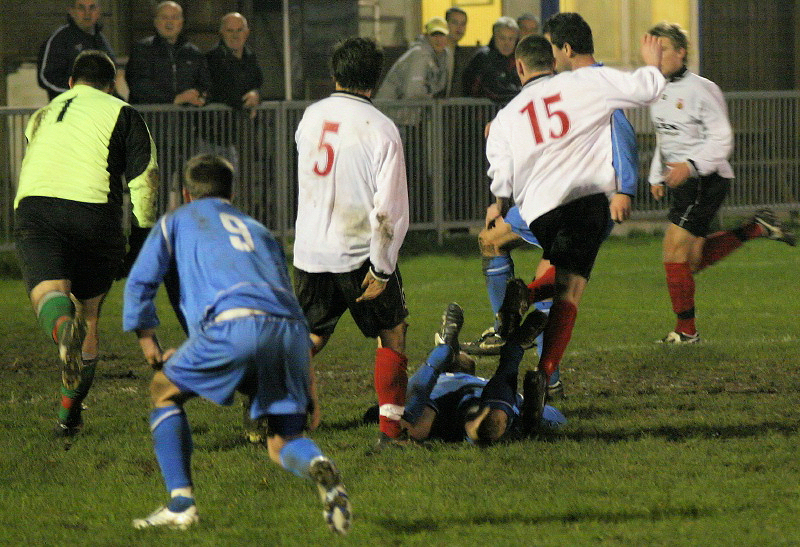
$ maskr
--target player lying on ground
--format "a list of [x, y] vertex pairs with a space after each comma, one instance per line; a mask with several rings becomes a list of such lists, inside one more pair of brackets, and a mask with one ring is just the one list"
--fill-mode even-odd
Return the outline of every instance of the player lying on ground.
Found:
[[[351, 521], [351, 507], [337, 469], [312, 440], [302, 436], [309, 411], [315, 403], [310, 373], [310, 346], [307, 322], [293, 293], [282, 248], [265, 227], [230, 204], [233, 168], [220, 156], [206, 155], [193, 158], [186, 164], [184, 194], [187, 204], [161, 218], [149, 235], [129, 275], [125, 291], [123, 329], [136, 332], [145, 358], [156, 370], [150, 387], [153, 406], [150, 421], [155, 451], [171, 500], [146, 518], [133, 520], [136, 528], [163, 526], [184, 529], [198, 522], [191, 472], [192, 436], [183, 403], [197, 395], [219, 404], [231, 405], [236, 390], [250, 397], [252, 419], [265, 419], [268, 426], [266, 446], [271, 460], [297, 475], [315, 482], [323, 502], [326, 522], [335, 532], [346, 533]], [[154, 332], [159, 323], [154, 302], [156, 292], [173, 259], [180, 282], [181, 308], [189, 329], [189, 338], [177, 349], [162, 350]]]
[[540, 427], [560, 425], [566, 421], [558, 410], [548, 405], [542, 418], [534, 422], [525, 400], [529, 393], [527, 376], [523, 388], [524, 396], [517, 394], [518, 369], [524, 352], [522, 346], [528, 344], [541, 332], [547, 320], [547, 315], [534, 309], [508, 338], [501, 350], [498, 367], [493, 376], [488, 380], [474, 375], [475, 363], [468, 355], [460, 352], [458, 338], [463, 321], [463, 311], [457, 303], [450, 303], [444, 313], [441, 329], [436, 335], [437, 346], [430, 353], [426, 361], [410, 379], [406, 396], [407, 402], [401, 423], [411, 438], [418, 441], [432, 438], [450, 441], [494, 442], [513, 432], [526, 434], [536, 432]]

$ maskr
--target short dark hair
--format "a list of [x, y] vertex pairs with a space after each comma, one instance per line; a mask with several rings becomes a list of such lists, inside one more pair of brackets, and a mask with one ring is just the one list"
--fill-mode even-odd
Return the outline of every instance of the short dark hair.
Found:
[[116, 73], [115, 65], [107, 53], [97, 50], [84, 50], [78, 55], [73, 63], [71, 75], [73, 82], [83, 82], [99, 89], [102, 89], [114, 84]]
[[380, 78], [383, 62], [383, 52], [374, 41], [368, 38], [352, 37], [339, 42], [335, 47], [330, 59], [331, 72], [336, 83], [345, 89], [361, 91], [371, 91], [375, 89]]
[[230, 199], [232, 194], [233, 178], [233, 168], [230, 162], [221, 156], [213, 154], [202, 154], [193, 157], [187, 162], [184, 171], [184, 184], [191, 197], [197, 199], [205, 197], [218, 197]]
[[591, 29], [587, 22], [577, 13], [566, 12], [556, 14], [550, 17], [544, 24], [542, 30], [542, 34], [549, 34], [551, 43], [560, 49], [564, 47], [564, 44], [569, 43], [573, 51], [578, 54], [593, 54], [594, 52], [592, 33]]
[[661, 22], [652, 27], [648, 32], [648, 34], [658, 37], [665, 37], [669, 39], [674, 49], [685, 49], [688, 55], [688, 47], [689, 43], [686, 31], [677, 24], [666, 22]]
[[461, 8], [457, 6], [453, 6], [446, 10], [445, 15], [445, 20], [449, 22], [452, 15], [456, 13], [462, 14], [466, 17], [468, 16], [467, 15], [466, 11]]
[[491, 409], [477, 428], [478, 441], [484, 443], [490, 443], [498, 441], [506, 431], [507, 428], [508, 418], [504, 411], [497, 409]]
[[520, 59], [527, 68], [535, 71], [552, 70], [554, 61], [553, 51], [550, 43], [547, 39], [540, 35], [529, 35], [520, 40], [516, 47], [515, 54], [516, 59]]

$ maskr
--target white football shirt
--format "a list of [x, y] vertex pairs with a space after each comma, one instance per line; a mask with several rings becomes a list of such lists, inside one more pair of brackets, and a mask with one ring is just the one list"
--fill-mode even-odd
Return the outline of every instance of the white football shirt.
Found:
[[649, 179], [651, 184], [662, 184], [665, 177], [666, 163], [692, 161], [699, 175], [708, 175], [716, 172], [724, 178], [733, 179], [734, 173], [728, 160], [733, 148], [733, 132], [728, 118], [727, 107], [722, 93], [716, 84], [689, 71], [668, 83], [660, 99], [649, 107], [657, 137], [657, 144], [651, 167]]
[[336, 92], [329, 97], [310, 105], [305, 111], [295, 135], [298, 153], [298, 212], [295, 229], [294, 264], [299, 269], [312, 273], [325, 272], [342, 273], [358, 269], [368, 258], [378, 272], [389, 274], [395, 270], [398, 254], [408, 228], [409, 212], [406, 172], [403, 147], [397, 127], [366, 98], [345, 92]]
[[656, 67], [647, 66], [630, 73], [603, 66], [590, 66], [552, 76], [541, 76], [529, 81], [512, 101], [498, 113], [491, 125], [486, 148], [492, 192], [495, 196], [514, 199], [526, 224], [563, 204], [592, 194], [605, 193], [610, 197], [616, 190], [615, 173], [612, 162], [611, 118], [614, 110], [646, 105], [658, 99], [667, 82]]

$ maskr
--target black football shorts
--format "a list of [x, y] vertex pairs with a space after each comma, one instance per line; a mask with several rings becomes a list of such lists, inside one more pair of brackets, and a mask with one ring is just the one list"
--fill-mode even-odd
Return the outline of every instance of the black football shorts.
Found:
[[530, 225], [530, 229], [542, 246], [544, 259], [549, 260], [556, 268], [579, 275], [588, 280], [601, 244], [607, 237], [611, 220], [608, 199], [604, 193], [598, 193], [573, 200], [554, 209], [535, 219]]
[[344, 273], [332, 273], [328, 272], [312, 273], [294, 268], [294, 286], [296, 295], [308, 321], [311, 333], [321, 336], [328, 336], [332, 334], [340, 317], [349, 309], [353, 319], [365, 337], [376, 338], [380, 331], [392, 329], [401, 323], [408, 315], [399, 268], [392, 274], [384, 291], [375, 299], [359, 302], [354, 301], [365, 291], [360, 287], [371, 264], [367, 261], [358, 269]]
[[710, 225], [721, 206], [730, 188], [731, 180], [723, 177], [716, 173], [710, 175], [687, 179], [685, 183], [671, 191], [673, 201], [668, 216], [669, 221], [685, 229], [697, 237], [706, 237], [710, 230]]
[[42, 281], [66, 279], [71, 281], [71, 291], [77, 299], [85, 300], [106, 293], [110, 288], [122, 264], [126, 242], [122, 228], [119, 208], [106, 204], [93, 204], [48, 197], [31, 196], [23, 198], [16, 209], [14, 231], [16, 250], [28, 292]]

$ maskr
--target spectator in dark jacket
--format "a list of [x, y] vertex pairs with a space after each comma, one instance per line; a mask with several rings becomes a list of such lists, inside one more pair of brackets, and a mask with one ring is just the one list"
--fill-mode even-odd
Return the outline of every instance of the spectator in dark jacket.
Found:
[[463, 87], [466, 96], [488, 98], [502, 105], [506, 104], [519, 92], [521, 85], [516, 71], [514, 53], [519, 33], [519, 29], [515, 20], [509, 17], [501, 17], [493, 24], [493, 36], [488, 46], [480, 47], [464, 70]]
[[181, 35], [183, 27], [183, 9], [174, 1], [165, 1], [157, 4], [154, 21], [157, 33], [134, 44], [126, 69], [126, 79], [130, 90], [129, 101], [132, 104], [172, 103], [182, 105], [202, 106], [206, 103], [210, 85], [210, 77], [205, 57], [195, 45], [185, 40]]
[[246, 18], [235, 12], [222, 16], [220, 30], [221, 39], [218, 45], [205, 54], [211, 77], [211, 101], [226, 104], [236, 110], [247, 109], [252, 111], [260, 103], [260, 88], [262, 84], [262, 74], [255, 55], [245, 44], [250, 32]]
[[100, 0], [76, 0], [68, 10], [67, 23], [59, 28], [41, 45], [38, 57], [38, 68], [37, 77], [39, 86], [47, 91], [49, 100], [70, 88], [68, 83], [74, 60], [82, 50], [99, 50], [106, 53], [114, 61], [114, 53], [106, 38], [102, 35], [99, 20], [101, 16]]

